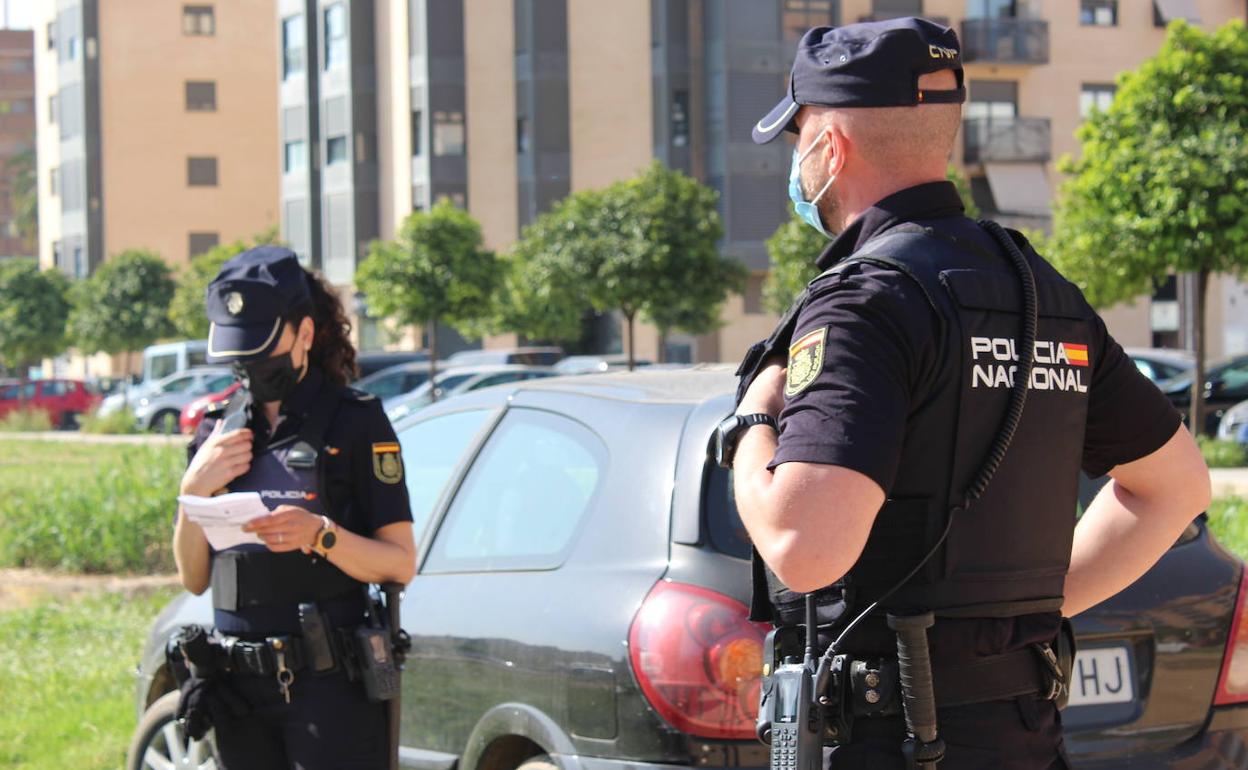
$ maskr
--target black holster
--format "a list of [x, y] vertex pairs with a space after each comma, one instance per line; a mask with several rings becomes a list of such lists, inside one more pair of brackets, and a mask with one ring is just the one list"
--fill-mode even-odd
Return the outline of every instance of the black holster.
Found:
[[223, 657], [218, 647], [211, 642], [208, 632], [200, 626], [184, 626], [170, 641], [166, 647], [167, 662], [180, 691], [181, 695], [175, 717], [192, 740], [199, 740], [223, 717], [242, 718], [251, 712], [250, 706], [229, 684], [221, 675], [225, 670]]

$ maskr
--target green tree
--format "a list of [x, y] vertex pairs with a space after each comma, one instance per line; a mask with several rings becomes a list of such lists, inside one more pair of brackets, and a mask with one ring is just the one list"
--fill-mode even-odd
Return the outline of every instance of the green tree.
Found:
[[1202, 423], [1205, 346], [1205, 297], [1210, 275], [1219, 272], [1241, 273], [1248, 264], [1248, 34], [1242, 21], [1235, 21], [1210, 34], [1181, 22], [1173, 23], [1158, 54], [1119, 78], [1117, 95], [1107, 111], [1095, 113], [1078, 131], [1082, 151], [1077, 159], [1064, 158], [1059, 168], [1070, 176], [1059, 192], [1050, 252], [1058, 269], [1081, 287], [1092, 304], [1103, 307], [1153, 291], [1154, 284], [1172, 273], [1193, 273], [1198, 284], [1195, 318], [1196, 366], [1192, 384], [1190, 424], [1197, 433]]
[[126, 250], [106, 261], [91, 277], [75, 284], [70, 291], [72, 308], [69, 319], [69, 333], [72, 341], [84, 354], [103, 352], [111, 355], [125, 353], [125, 370], [130, 370], [130, 353], [150, 345], [174, 332], [168, 314], [175, 287], [170, 268], [158, 254], [144, 250]]
[[169, 316], [177, 334], [188, 339], [202, 339], [208, 337], [209, 323], [206, 316], [205, 295], [208, 284], [218, 275], [223, 264], [236, 255], [255, 246], [279, 244], [278, 232], [275, 226], [255, 236], [250, 243], [240, 240], [227, 244], [221, 244], [195, 257], [181, 270], [177, 280], [177, 285], [169, 309]]
[[[783, 314], [804, 287], [820, 273], [814, 262], [829, 241], [794, 214], [772, 234], [765, 244], [772, 264], [763, 286], [763, 304], [766, 309], [778, 315]], [[948, 165], [947, 178], [957, 188], [968, 217], [977, 218], [980, 212], [972, 198], [969, 183], [956, 166]]]
[[669, 169], [656, 159], [640, 176], [609, 188], [608, 194], [619, 196], [627, 248], [609, 255], [602, 269], [604, 276], [620, 278], [617, 286], [599, 297], [602, 307], [619, 307], [629, 327], [629, 363], [633, 364], [634, 317], [639, 313], [658, 328], [659, 334], [659, 359], [664, 359], [667, 340], [672, 331], [679, 330], [694, 334], [706, 334], [721, 326], [722, 305], [730, 293], [742, 291], [748, 272], [741, 262], [721, 255], [718, 245], [724, 231], [716, 207], [719, 193], [677, 170]]
[[373, 241], [369, 255], [357, 270], [356, 283], [365, 296], [372, 315], [391, 317], [402, 325], [424, 325], [429, 346], [431, 383], [435, 373], [437, 357], [436, 331], [439, 323], [448, 324], [467, 337], [479, 336], [482, 323], [494, 313], [493, 305], [499, 280], [499, 267], [496, 255], [484, 247], [480, 226], [469, 214], [444, 199], [427, 212], [413, 212], [403, 224], [395, 241]]
[[11, 181], [9, 194], [13, 225], [17, 236], [22, 240], [23, 246], [29, 254], [34, 254], [38, 246], [38, 185], [36, 155], [32, 148], [13, 155], [6, 163], [6, 170]]
[[70, 308], [67, 296], [69, 286], [66, 278], [56, 270], [41, 271], [32, 259], [16, 259], [0, 262], [0, 363], [14, 370], [36, 364], [39, 360], [56, 356], [63, 352], [66, 346], [66, 324]]
[[540, 339], [571, 340], [580, 336], [580, 320], [585, 310], [619, 311], [627, 327], [629, 367], [635, 363], [635, 325], [638, 318], [654, 323], [660, 331], [660, 349], [674, 329], [703, 334], [719, 325], [720, 309], [729, 292], [739, 290], [745, 278], [744, 267], [717, 252], [722, 226], [716, 210], [717, 192], [655, 160], [641, 175], [598, 190], [585, 190], [570, 195], [525, 229], [510, 255], [506, 297], [501, 306], [501, 328]]

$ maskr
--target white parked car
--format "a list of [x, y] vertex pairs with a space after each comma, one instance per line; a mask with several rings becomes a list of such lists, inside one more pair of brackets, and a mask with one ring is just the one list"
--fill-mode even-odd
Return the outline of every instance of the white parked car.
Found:
[[392, 423], [433, 403], [435, 398], [439, 401], [451, 396], [492, 386], [521, 381], [551, 377], [557, 374], [553, 368], [516, 365], [495, 365], [472, 367], [454, 367], [439, 372], [433, 384], [427, 382], [409, 393], [383, 401], [386, 412]]

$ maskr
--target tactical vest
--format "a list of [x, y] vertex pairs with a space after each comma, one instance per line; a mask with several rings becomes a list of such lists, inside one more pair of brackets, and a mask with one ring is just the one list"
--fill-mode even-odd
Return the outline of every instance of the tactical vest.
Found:
[[[354, 616], [356, 607], [362, 607], [367, 587], [325, 559], [297, 551], [275, 554], [262, 545], [248, 544], [213, 553], [211, 583], [216, 626], [223, 631], [239, 633], [266, 632], [298, 632], [297, 605], [302, 602], [339, 602], [326, 608], [329, 615]], [[298, 434], [268, 446], [254, 457], [249, 471], [229, 484], [231, 492], [256, 491], [270, 511], [283, 504], [296, 505], [317, 514], [333, 517], [334, 501], [325, 498], [324, 467], [325, 437], [341, 401], [350, 391], [324, 380]], [[233, 398], [227, 412], [241, 407]], [[250, 398], [242, 390], [235, 398]]]
[[[939, 350], [936, 369], [913, 394], [897, 476], [873, 525], [860, 558], [844, 579], [816, 592], [820, 623], [833, 623], [879, 599], [923, 559], [955, 516], [945, 541], [926, 565], [883, 603], [881, 609], [929, 609], [944, 617], [1010, 617], [1060, 609], [1073, 538], [1079, 475], [1091, 377], [1093, 313], [1078, 290], [1035, 253], [1020, 233], [1009, 232], [1032, 268], [1036, 285], [1038, 318], [1034, 362], [1026, 404], [1009, 449], [981, 498], [964, 511], [964, 491], [979, 471], [998, 432], [1011, 395], [1023, 304], [1020, 278], [1002, 253], [912, 223], [887, 230], [814, 280], [798, 298], [768, 340], [753, 347], [741, 365], [738, 402], [766, 358], [787, 350], [799, 315], [815, 282], [863, 263], [901, 272], [919, 285], [939, 320], [932, 332]], [[755, 554], [752, 618], [787, 625], [802, 623], [804, 597], [786, 588]]]

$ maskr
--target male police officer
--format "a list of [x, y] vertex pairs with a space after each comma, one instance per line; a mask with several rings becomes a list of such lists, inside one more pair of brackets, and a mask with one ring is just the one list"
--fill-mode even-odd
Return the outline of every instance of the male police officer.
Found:
[[[736, 427], [721, 428], [721, 441], [734, 466], [737, 506], [767, 570], [757, 569], [755, 615], [783, 626], [802, 622], [802, 593], [815, 592], [823, 636], [835, 635], [874, 600], [884, 605], [846, 636], [840, 650], [863, 656], [896, 655], [895, 638], [884, 623], [885, 611], [936, 611], [929, 637], [940, 732], [948, 748], [941, 769], [1067, 767], [1057, 711], [1040, 661], [1018, 651], [1048, 650], [1061, 621], [1117, 593], [1149, 568], [1209, 501], [1208, 475], [1199, 451], [1160, 392], [1139, 373], [1079, 293], [1015, 234], [1034, 279], [1039, 310], [1030, 388], [1012, 443], [982, 495], [967, 492], [1000, 428], [1020, 362], [1020, 274], [1007, 257], [1006, 243], [964, 216], [958, 193], [944, 178], [965, 97], [957, 37], [950, 29], [917, 18], [809, 30], [800, 43], [787, 95], [754, 129], [755, 142], [769, 142], [786, 130], [797, 136], [789, 188], [799, 214], [822, 233], [839, 233], [816, 261], [826, 272], [813, 282], [787, 326], [747, 357]], [[831, 767], [901, 768], [905, 727], [895, 714], [856, 718], [850, 741], [829, 751]], [[1108, 473], [1112, 479], [1074, 526], [1079, 468], [1094, 476]], [[896, 592], [887, 595], [931, 550], [935, 555]], [[765, 356], [788, 350], [788, 362]]]

